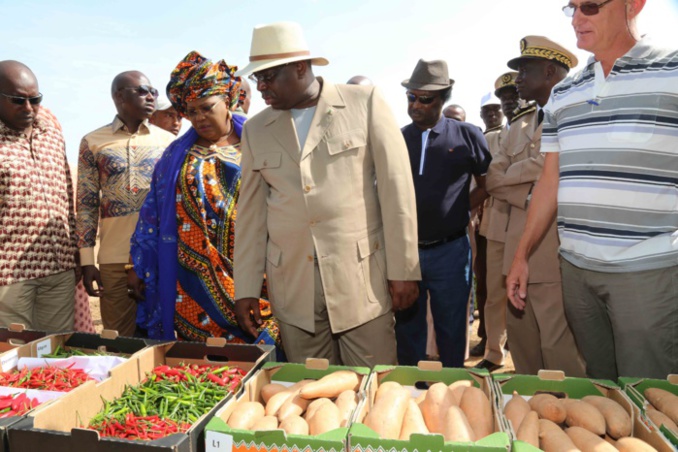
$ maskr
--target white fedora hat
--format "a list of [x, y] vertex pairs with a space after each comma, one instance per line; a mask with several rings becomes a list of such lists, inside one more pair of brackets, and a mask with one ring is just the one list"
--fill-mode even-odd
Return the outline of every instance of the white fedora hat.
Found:
[[312, 64], [322, 66], [330, 64], [326, 58], [312, 56], [305, 39], [300, 25], [294, 22], [278, 22], [273, 24], [256, 26], [253, 31], [250, 54], [250, 64], [236, 72], [235, 76], [246, 76], [252, 73], [295, 61], [311, 60]]

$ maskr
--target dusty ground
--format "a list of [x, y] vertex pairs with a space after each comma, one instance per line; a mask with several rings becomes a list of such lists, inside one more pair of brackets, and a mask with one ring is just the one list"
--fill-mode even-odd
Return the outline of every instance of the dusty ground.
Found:
[[[102, 331], [103, 328], [101, 320], [99, 305], [99, 298], [90, 297], [90, 307], [95, 328], [98, 333]], [[480, 340], [477, 335], [477, 331], [479, 323], [478, 319], [475, 319], [473, 325], [472, 333], [471, 334], [469, 348], [471, 348], [477, 344]], [[510, 353], [509, 353], [505, 361], [505, 367], [496, 372], [513, 372], [515, 371]], [[465, 363], [466, 367], [472, 367], [482, 359], [481, 357], [470, 357]]]

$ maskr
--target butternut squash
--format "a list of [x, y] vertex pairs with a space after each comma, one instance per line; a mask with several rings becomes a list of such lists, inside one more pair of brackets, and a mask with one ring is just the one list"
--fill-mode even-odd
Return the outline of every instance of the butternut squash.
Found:
[[411, 433], [428, 434], [429, 432], [420, 409], [415, 400], [410, 398], [408, 402], [408, 407], [404, 418], [399, 437], [400, 440], [409, 440]]
[[532, 411], [528, 402], [514, 390], [511, 400], [510, 399], [504, 407], [504, 414], [512, 425], [514, 433], [518, 431], [523, 420], [528, 413]]
[[298, 416], [289, 416], [279, 424], [279, 428], [283, 430], [288, 434], [301, 435], [309, 435], [309, 425], [302, 417]]
[[581, 400], [594, 406], [600, 411], [604, 418], [606, 423], [606, 431], [609, 436], [615, 439], [631, 435], [632, 424], [629, 414], [625, 411], [623, 407], [613, 400], [602, 396], [592, 396], [584, 396]]
[[450, 406], [454, 405], [452, 392], [449, 390], [448, 386], [443, 383], [435, 383], [429, 387], [424, 401], [420, 404], [420, 408], [427, 426], [430, 432], [443, 434], [445, 427], [445, 416]]
[[227, 424], [234, 429], [238, 429], [251, 430], [254, 425], [266, 414], [263, 406], [260, 402], [240, 401], [237, 405], [229, 417]]
[[257, 431], [261, 431], [274, 430], [278, 428], [278, 420], [276, 416], [264, 416], [258, 420], [253, 426], [251, 430]]
[[560, 427], [550, 420], [544, 419], [539, 419], [539, 428], [540, 448], [545, 452], [580, 452], [570, 438]]
[[560, 424], [564, 422], [566, 418], [566, 411], [561, 401], [551, 394], [538, 394], [531, 397], [528, 402], [532, 410], [536, 411], [541, 419], [546, 419], [555, 423]]
[[322, 434], [340, 427], [339, 409], [337, 407], [334, 403], [326, 403], [319, 406], [309, 421], [309, 433], [313, 436]]
[[566, 429], [565, 431], [577, 448], [578, 448], [583, 452], [617, 452], [616, 448], [601, 437], [582, 427], [574, 426]]
[[271, 397], [275, 394], [279, 392], [287, 390], [288, 388], [281, 384], [275, 383], [270, 383], [263, 386], [260, 391], [260, 394], [265, 405]]
[[445, 416], [444, 429], [443, 434], [445, 441], [464, 442], [471, 442], [475, 441], [476, 436], [462, 409], [455, 405], [450, 405]]
[[347, 390], [340, 393], [335, 402], [339, 412], [340, 427], [347, 427], [351, 416], [355, 409], [357, 405], [357, 395], [355, 391], [351, 390]]
[[656, 408], [670, 418], [673, 422], [678, 424], [678, 396], [668, 391], [658, 388], [649, 388], [644, 391], [645, 398]]
[[621, 452], [657, 452], [657, 449], [656, 449], [644, 441], [640, 439], [631, 437], [624, 437], [617, 440], [616, 445], [617, 450]]
[[476, 441], [490, 435], [493, 431], [493, 418], [491, 405], [489, 400], [485, 394], [481, 389], [472, 386], [466, 388], [462, 395], [459, 406], [464, 413], [473, 431]]
[[327, 375], [318, 380], [305, 385], [300, 392], [301, 397], [305, 399], [314, 399], [322, 397], [335, 398], [346, 389], [357, 390], [361, 380], [355, 372], [348, 370], [340, 370]]
[[376, 400], [364, 420], [364, 424], [379, 434], [380, 438], [393, 439], [398, 439], [401, 429], [404, 417], [408, 407], [409, 401], [411, 399], [409, 391], [404, 389], [394, 389], [388, 393], [390, 397], [382, 397]]
[[606, 424], [605, 419], [600, 411], [596, 407], [582, 400], [566, 399], [563, 401], [566, 411], [566, 424], [570, 427], [582, 427], [598, 436], [604, 435], [606, 430]]
[[663, 413], [651, 407], [646, 410], [646, 414], [659, 428], [663, 425], [668, 429], [678, 434], [678, 426], [667, 416]]
[[539, 421], [537, 411], [530, 411], [524, 416], [516, 433], [516, 438], [527, 443], [539, 449], [540, 440], [539, 442]]

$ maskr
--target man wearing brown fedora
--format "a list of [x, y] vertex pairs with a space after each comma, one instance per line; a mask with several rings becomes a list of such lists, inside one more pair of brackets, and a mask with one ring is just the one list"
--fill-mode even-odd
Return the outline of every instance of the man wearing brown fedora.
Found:
[[[536, 101], [538, 108], [525, 111], [513, 118], [507, 137], [502, 141], [499, 152], [495, 156], [488, 172], [487, 189], [494, 198], [508, 203], [510, 207], [506, 232], [503, 265], [503, 274], [507, 274], [526, 223], [527, 210], [533, 189], [542, 174], [544, 158], [540, 151], [542, 128], [542, 108], [548, 100], [553, 87], [566, 77], [569, 70], [577, 64], [577, 59], [570, 51], [549, 39], [541, 36], [526, 36], [521, 42], [521, 55], [507, 62], [510, 68], [518, 71], [515, 82], [520, 98], [529, 101]], [[548, 230], [530, 257], [530, 274], [526, 304], [522, 310], [510, 304], [506, 316], [508, 341], [517, 374], [535, 374], [541, 369], [561, 369], [569, 376], [584, 377], [584, 367], [564, 312], [558, 253], [558, 244], [555, 216]]]
[[[443, 106], [450, 97], [454, 81], [449, 78], [447, 64], [441, 60], [427, 61], [419, 60], [410, 78], [402, 82], [408, 99], [408, 113], [413, 122], [402, 129], [409, 154], [411, 171], [413, 175], [417, 205], [418, 243], [422, 275], [417, 302], [408, 309], [396, 313], [396, 334], [398, 345], [398, 360], [401, 365], [416, 365], [419, 360], [425, 359], [427, 333], [426, 316], [426, 302], [429, 297], [441, 363], [447, 367], [463, 367], [468, 321], [467, 312], [471, 281], [471, 254], [467, 229], [471, 208], [478, 207], [487, 196], [484, 179], [491, 157], [481, 130], [472, 124], [457, 121], [441, 116]], [[470, 187], [472, 177], [478, 184], [472, 192]]]
[[328, 60], [311, 55], [298, 23], [283, 22], [254, 28], [249, 65], [236, 74], [251, 75], [266, 104], [270, 106], [244, 124], [242, 152], [242, 179], [235, 236], [235, 258], [234, 265], [237, 318], [244, 330], [254, 333], [254, 322], [261, 321], [258, 302], [265, 272], [272, 308], [279, 321], [284, 349], [290, 362], [302, 362], [309, 357], [327, 358], [333, 364], [369, 366], [397, 363], [393, 312], [411, 306], [418, 294], [419, 269], [414, 191], [408, 165], [407, 150], [390, 109], [374, 86], [334, 85], [314, 75], [312, 65], [326, 65]]

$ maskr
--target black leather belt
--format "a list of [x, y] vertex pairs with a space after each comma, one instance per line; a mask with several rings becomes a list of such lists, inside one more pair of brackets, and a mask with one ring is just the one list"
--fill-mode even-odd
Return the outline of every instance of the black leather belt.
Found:
[[453, 234], [438, 240], [428, 241], [419, 241], [418, 244], [419, 249], [428, 249], [433, 248], [458, 239], [467, 235], [466, 229], [464, 229], [453, 233]]

